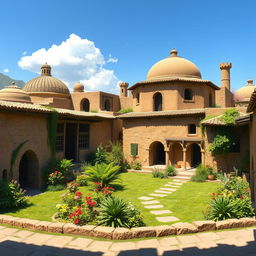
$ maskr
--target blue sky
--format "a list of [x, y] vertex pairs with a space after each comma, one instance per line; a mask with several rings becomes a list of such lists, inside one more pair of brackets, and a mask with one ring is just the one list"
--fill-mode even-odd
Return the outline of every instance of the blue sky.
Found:
[[[144, 80], [150, 67], [158, 61], [168, 56], [171, 48], [177, 48], [180, 56], [188, 59], [195, 63], [201, 71], [203, 78], [210, 80], [219, 85], [220, 77], [219, 62], [232, 62], [231, 79], [233, 89], [237, 89], [246, 84], [247, 79], [251, 78], [256, 80], [256, 43], [255, 45], [256, 35], [255, 1], [182, 0], [134, 1], [103, 0], [99, 1], [75, 0], [71, 1], [49, 0], [40, 1], [34, 0], [2, 0], [0, 22], [1, 26], [0, 43], [0, 72], [9, 70], [6, 74], [16, 79], [29, 80], [37, 75], [31, 71], [38, 70], [38, 62], [43, 59], [28, 58], [18, 65], [18, 63], [24, 55], [29, 57], [43, 47], [48, 51], [54, 44], [58, 46], [73, 34], [77, 36], [75, 41], [82, 43], [76, 49], [76, 54], [80, 54], [80, 46], [84, 44], [83, 50], [87, 52], [88, 42], [94, 43], [89, 52], [96, 57], [87, 65], [84, 61], [81, 69], [72, 63], [70, 54], [63, 53], [63, 58], [59, 56], [53, 60], [55, 75], [67, 82], [72, 83], [76, 80], [75, 73], [79, 80], [87, 82], [91, 89], [97, 89], [109, 91], [115, 91], [113, 83], [117, 81], [126, 81], [132, 84], [138, 81]], [[103, 81], [108, 81], [102, 86], [98, 85]], [[69, 70], [73, 77], [68, 77]], [[71, 53], [75, 53], [73, 47]], [[75, 44], [73, 40], [71, 47]], [[100, 49], [100, 53], [96, 49]]]

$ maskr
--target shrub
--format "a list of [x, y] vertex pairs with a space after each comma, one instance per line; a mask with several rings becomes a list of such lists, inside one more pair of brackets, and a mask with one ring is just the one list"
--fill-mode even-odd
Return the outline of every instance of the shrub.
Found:
[[133, 109], [130, 107], [126, 108], [123, 108], [118, 111], [118, 113], [123, 114], [131, 112], [133, 112]]
[[67, 187], [64, 185], [59, 184], [57, 185], [50, 185], [45, 189], [48, 191], [60, 191], [65, 189]]
[[85, 169], [84, 173], [87, 177], [87, 180], [94, 183], [96, 182], [100, 182], [102, 187], [108, 186], [119, 180], [120, 173], [119, 172], [120, 167], [119, 166], [115, 166], [114, 163], [107, 164], [101, 163], [103, 164], [97, 164], [94, 166], [89, 166]]
[[137, 160], [135, 160], [131, 162], [130, 165], [131, 169], [137, 170], [141, 170], [142, 166], [141, 162]]
[[72, 167], [75, 165], [72, 163], [72, 160], [67, 159], [64, 159], [57, 161], [56, 168], [56, 170], [60, 171], [64, 176], [65, 182], [67, 182], [75, 179], [75, 177], [72, 171]]
[[98, 222], [99, 224], [104, 226], [119, 227], [123, 227], [130, 228], [136, 226], [141, 226], [144, 224], [140, 215], [139, 211], [134, 206], [129, 204], [125, 201], [119, 198], [115, 197], [106, 197], [102, 202], [99, 207], [100, 207], [100, 213], [98, 217]]
[[102, 144], [98, 146], [96, 151], [95, 154], [95, 164], [100, 164], [107, 163], [107, 155], [105, 150], [103, 146], [102, 145]]
[[62, 173], [58, 171], [53, 171], [55, 172], [50, 173], [48, 179], [48, 184], [53, 186], [60, 185], [64, 184], [64, 175]]
[[21, 188], [17, 181], [12, 180], [11, 182], [4, 181], [0, 181], [0, 209], [4, 210], [12, 208], [19, 208], [24, 207], [28, 205], [28, 197], [26, 197], [25, 193], [26, 191]]
[[86, 175], [80, 175], [76, 177], [76, 183], [80, 186], [87, 186], [87, 179]]
[[124, 156], [123, 152], [122, 147], [119, 143], [113, 144], [115, 143], [110, 143], [110, 152], [106, 152], [106, 162], [109, 163], [113, 162], [115, 165], [119, 165], [121, 168], [124, 162]]
[[177, 174], [177, 172], [174, 166], [172, 165], [167, 166], [165, 169], [165, 173], [166, 171], [167, 176], [176, 176]]
[[200, 164], [196, 169], [194, 176], [192, 176], [191, 180], [195, 182], [203, 182], [207, 179], [208, 175], [208, 168], [203, 165]]
[[167, 177], [167, 173], [160, 170], [161, 169], [155, 168], [154, 169], [152, 172], [153, 179], [154, 178], [161, 178], [162, 179]]
[[94, 165], [96, 161], [96, 151], [92, 151], [88, 153], [87, 152], [86, 158], [86, 162], [91, 165]]

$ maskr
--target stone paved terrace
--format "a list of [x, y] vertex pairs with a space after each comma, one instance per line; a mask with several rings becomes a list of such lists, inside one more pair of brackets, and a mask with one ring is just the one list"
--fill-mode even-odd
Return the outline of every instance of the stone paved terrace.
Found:
[[118, 242], [106, 240], [97, 240], [74, 236], [58, 235], [50, 233], [38, 233], [23, 229], [22, 230], [3, 226], [0, 226], [0, 256], [57, 256], [61, 255], [66, 256], [133, 256], [141, 255], [150, 256], [223, 256], [256, 256], [256, 227], [245, 228], [237, 230], [229, 230], [217, 232], [208, 232], [189, 235], [173, 236], [155, 239], [130, 240], [123, 242]]

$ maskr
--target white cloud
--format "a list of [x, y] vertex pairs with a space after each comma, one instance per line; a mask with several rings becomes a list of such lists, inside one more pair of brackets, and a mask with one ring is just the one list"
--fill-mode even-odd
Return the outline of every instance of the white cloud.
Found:
[[10, 69], [7, 68], [3, 69], [4, 74], [5, 73], [8, 73], [10, 71], [8, 70]]
[[118, 62], [118, 59], [114, 57], [113, 58], [111, 54], [109, 54], [109, 57], [107, 61], [109, 63], [114, 63]]
[[117, 85], [118, 79], [115, 75], [113, 70], [106, 69], [105, 65], [107, 62], [101, 52], [100, 49], [96, 48], [94, 42], [82, 38], [72, 33], [67, 39], [58, 45], [53, 45], [48, 49], [42, 48], [36, 51], [29, 56], [23, 56], [18, 63], [21, 68], [27, 70], [37, 73], [40, 73], [40, 68], [42, 64], [46, 62], [52, 66], [52, 75], [61, 80], [66, 82], [71, 89], [73, 84], [79, 81], [83, 83], [85, 87], [85, 90], [99, 90], [115, 92], [117, 91]]

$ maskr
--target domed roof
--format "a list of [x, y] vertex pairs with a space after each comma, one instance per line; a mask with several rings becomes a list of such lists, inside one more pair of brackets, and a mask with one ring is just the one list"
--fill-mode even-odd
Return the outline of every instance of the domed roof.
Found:
[[248, 84], [241, 88], [236, 91], [234, 97], [235, 95], [235, 101], [249, 101], [251, 96], [255, 89], [256, 88], [254, 84], [253, 85], [253, 80], [249, 79], [251, 80], [246, 81], [248, 82]]
[[23, 90], [14, 83], [16, 82], [12, 82], [12, 85], [8, 86], [7, 85], [4, 89], [0, 90], [0, 100], [7, 101], [17, 102], [26, 103], [31, 103], [31, 99], [29, 95]]
[[201, 79], [201, 73], [197, 66], [190, 61], [186, 59], [179, 57], [176, 49], [173, 49], [170, 56], [160, 61], [153, 65], [149, 71], [147, 76], [147, 80], [154, 79], [164, 78], [169, 77], [182, 77], [197, 78]]
[[74, 84], [73, 88], [74, 92], [84, 92], [84, 85], [79, 82], [78, 82]]
[[68, 87], [61, 81], [51, 76], [51, 66], [46, 63], [47, 64], [42, 65], [41, 70], [41, 76], [35, 78], [26, 83], [23, 89], [27, 92], [30, 93], [30, 92], [51, 93], [70, 94]]

